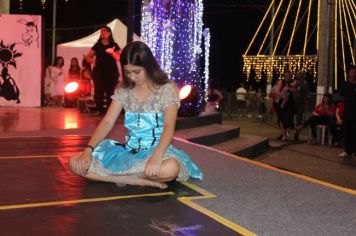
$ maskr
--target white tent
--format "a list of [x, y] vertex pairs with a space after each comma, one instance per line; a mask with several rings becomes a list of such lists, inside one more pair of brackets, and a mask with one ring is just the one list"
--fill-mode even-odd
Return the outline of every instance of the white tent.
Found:
[[[84, 55], [86, 55], [92, 46], [96, 43], [100, 36], [100, 29], [92, 34], [80, 39], [73, 41], [57, 45], [57, 56], [63, 56], [65, 63], [64, 69], [66, 73], [69, 68], [71, 58], [76, 57], [78, 58], [80, 65]], [[115, 19], [106, 25], [111, 28], [114, 40], [119, 45], [121, 49], [126, 46], [127, 40], [127, 28], [119, 19]], [[134, 42], [140, 40], [138, 36], [134, 34], [133, 38]]]

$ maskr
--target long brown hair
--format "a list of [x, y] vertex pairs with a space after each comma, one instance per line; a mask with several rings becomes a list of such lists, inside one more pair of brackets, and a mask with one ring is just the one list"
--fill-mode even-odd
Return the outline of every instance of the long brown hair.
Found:
[[[70, 67], [68, 71], [69, 76], [70, 75], [74, 75], [78, 77], [80, 77], [81, 68], [80, 68], [78, 59], [76, 57], [72, 57], [74, 58], [71, 58]], [[76, 65], [74, 66], [72, 65], [72, 61], [75, 61], [76, 63]]]
[[[139, 66], [143, 67], [146, 71], [149, 78], [157, 85], [161, 85], [166, 84], [169, 80], [167, 75], [163, 71], [160, 67], [152, 52], [149, 48], [145, 43], [139, 41], [135, 41], [126, 45], [121, 54], [120, 57], [121, 68], [123, 69], [125, 65], [131, 64], [132, 65]], [[123, 73], [123, 87], [127, 88], [127, 87], [131, 88], [135, 86], [135, 83], [127, 77], [125, 73]]]

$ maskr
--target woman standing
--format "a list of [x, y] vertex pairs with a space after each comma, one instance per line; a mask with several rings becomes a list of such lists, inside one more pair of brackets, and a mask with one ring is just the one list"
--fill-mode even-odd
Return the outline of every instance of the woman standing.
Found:
[[[53, 66], [48, 66], [46, 70], [45, 83], [45, 93], [46, 99], [52, 102], [54, 106], [61, 106], [63, 101], [64, 91], [64, 72], [63, 68], [64, 64], [64, 60], [63, 57], [56, 57]], [[47, 105], [51, 105], [50, 103]]]
[[101, 27], [100, 36], [97, 42], [90, 50], [86, 56], [86, 60], [90, 63], [94, 65], [93, 70], [94, 94], [94, 98], [96, 105], [96, 109], [100, 114], [104, 114], [106, 109], [104, 107], [104, 97], [106, 100], [106, 108], [110, 106], [111, 101], [111, 97], [118, 82], [119, 73], [117, 65], [117, 61], [119, 60], [120, 52], [120, 48], [117, 43], [115, 43], [113, 38], [111, 29], [107, 26]]
[[280, 80], [276, 86], [275, 91], [276, 100], [273, 104], [277, 115], [278, 125], [282, 132], [281, 137], [282, 141], [286, 141], [288, 137], [287, 133], [289, 129], [294, 129], [294, 123], [293, 119], [294, 115], [294, 98], [296, 90], [296, 85], [294, 80], [293, 80], [291, 72], [289, 70], [285, 70], [284, 79]]

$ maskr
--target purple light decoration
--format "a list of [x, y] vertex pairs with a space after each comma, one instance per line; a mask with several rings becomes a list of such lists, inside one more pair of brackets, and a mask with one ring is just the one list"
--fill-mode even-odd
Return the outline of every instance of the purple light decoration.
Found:
[[202, 43], [203, 21], [202, 23], [203, 7], [202, 0], [147, 0], [143, 1], [141, 29], [141, 40], [148, 44], [161, 66], [177, 84], [180, 87], [186, 84], [192, 85], [198, 92], [198, 101], [193, 102], [189, 101], [181, 104], [180, 110], [191, 110], [194, 105], [194, 115], [200, 114], [203, 100], [203, 91], [202, 86], [203, 82], [203, 74], [201, 69], [202, 51]]

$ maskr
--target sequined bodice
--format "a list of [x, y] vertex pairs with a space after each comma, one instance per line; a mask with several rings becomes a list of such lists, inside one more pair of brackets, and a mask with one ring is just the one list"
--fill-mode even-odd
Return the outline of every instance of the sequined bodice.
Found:
[[128, 131], [126, 135], [126, 147], [132, 150], [136, 151], [140, 151], [149, 148], [158, 144], [163, 130], [163, 113], [155, 113], [151, 112], [149, 113], [137, 113], [127, 112], [125, 115], [125, 119], [124, 123]]

